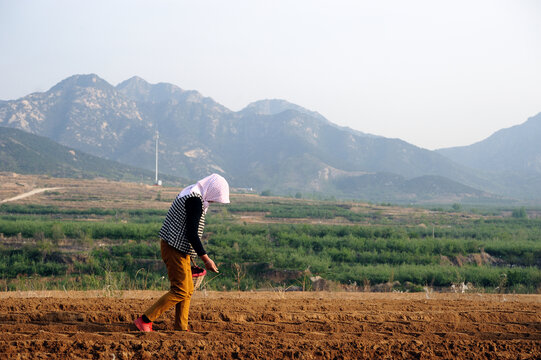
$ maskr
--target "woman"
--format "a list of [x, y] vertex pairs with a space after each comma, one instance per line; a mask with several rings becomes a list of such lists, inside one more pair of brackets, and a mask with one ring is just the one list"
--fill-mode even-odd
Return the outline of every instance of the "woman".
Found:
[[185, 188], [180, 193], [173, 202], [167, 214], [159, 234], [161, 239], [161, 254], [166, 266], [170, 283], [170, 291], [164, 295], [140, 317], [135, 320], [136, 327], [143, 332], [152, 331], [152, 322], [159, 318], [164, 312], [174, 305], [176, 306], [174, 326], [175, 330], [187, 331], [190, 300], [194, 290], [190, 261], [190, 256], [199, 256], [203, 261], [207, 270], [218, 273], [218, 269], [214, 262], [209, 257], [205, 251], [201, 241], [204, 225], [205, 214], [210, 203], [229, 203], [229, 187], [227, 182], [221, 175], [213, 174]]

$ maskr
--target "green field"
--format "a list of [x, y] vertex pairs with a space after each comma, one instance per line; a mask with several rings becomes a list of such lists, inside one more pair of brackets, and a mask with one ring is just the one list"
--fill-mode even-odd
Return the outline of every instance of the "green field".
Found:
[[[385, 206], [361, 208], [339, 202], [257, 198], [225, 206], [214, 206], [207, 216], [204, 241], [207, 251], [221, 269], [220, 275], [209, 274], [204, 285], [206, 289], [223, 290], [289, 289], [304, 290], [322, 289], [335, 290], [424, 291], [428, 288], [447, 291], [454, 284], [466, 283], [471, 291], [534, 293], [541, 291], [541, 218], [530, 218], [521, 212], [508, 216], [488, 216], [440, 210], [411, 213], [408, 209], [397, 209], [392, 213], [385, 211]], [[0, 290], [28, 290], [51, 289], [81, 290], [164, 289], [168, 287], [167, 274], [161, 260], [157, 234], [167, 209], [135, 209], [96, 208], [78, 209], [47, 205], [19, 205], [5, 204], [0, 206]], [[242, 216], [259, 215], [258, 222], [244, 222]], [[309, 279], [315, 276], [323, 278], [318, 285]]]

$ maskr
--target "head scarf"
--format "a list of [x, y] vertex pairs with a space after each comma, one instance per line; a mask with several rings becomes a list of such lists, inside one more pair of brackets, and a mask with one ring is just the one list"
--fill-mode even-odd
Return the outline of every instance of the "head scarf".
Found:
[[203, 202], [203, 211], [206, 212], [210, 202], [229, 203], [229, 186], [225, 178], [217, 174], [212, 174], [200, 180], [196, 183], [188, 186], [179, 193], [178, 197], [182, 197], [192, 193], [195, 193], [201, 195]]

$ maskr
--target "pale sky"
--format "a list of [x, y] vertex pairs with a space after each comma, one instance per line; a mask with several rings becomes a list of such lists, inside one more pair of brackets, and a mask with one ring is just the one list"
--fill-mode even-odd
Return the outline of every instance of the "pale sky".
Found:
[[414, 0], [374, 1], [258, 0], [172, 1], [70, 0], [0, 0], [0, 100], [12, 100], [37, 91], [45, 91], [72, 74], [95, 73], [114, 85], [137, 74], [151, 83], [168, 82], [188, 90], [196, 90], [236, 112], [255, 100], [280, 98], [318, 112], [334, 123], [372, 134], [401, 139], [427, 149], [465, 145], [480, 141], [500, 129], [520, 124], [541, 111], [541, 1], [533, 0]]

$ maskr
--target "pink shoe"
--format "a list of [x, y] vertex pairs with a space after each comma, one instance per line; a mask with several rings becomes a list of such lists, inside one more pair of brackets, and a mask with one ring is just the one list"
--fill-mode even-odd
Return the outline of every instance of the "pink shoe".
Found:
[[152, 322], [148, 323], [143, 322], [142, 317], [140, 317], [135, 320], [135, 325], [140, 331], [147, 332], [152, 332]]

